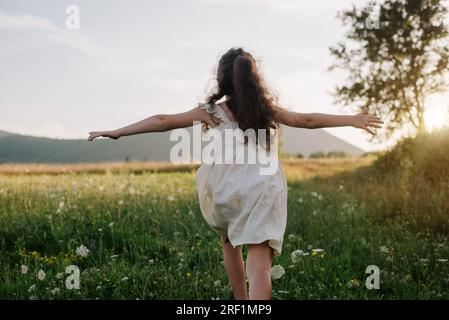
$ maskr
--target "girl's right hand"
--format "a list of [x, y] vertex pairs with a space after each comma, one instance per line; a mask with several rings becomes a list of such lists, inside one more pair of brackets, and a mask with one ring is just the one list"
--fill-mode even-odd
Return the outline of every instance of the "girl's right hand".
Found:
[[378, 117], [376, 116], [369, 115], [366, 110], [356, 115], [352, 116], [353, 122], [352, 120], [352, 125], [353, 127], [363, 129], [370, 133], [370, 134], [375, 135], [375, 131], [374, 133], [369, 127], [377, 128], [381, 128], [381, 124], [385, 123]]
[[99, 137], [107, 137], [115, 140], [119, 138], [121, 136], [115, 131], [96, 131], [92, 132], [89, 132], [90, 136], [89, 135], [88, 141], [91, 141]]

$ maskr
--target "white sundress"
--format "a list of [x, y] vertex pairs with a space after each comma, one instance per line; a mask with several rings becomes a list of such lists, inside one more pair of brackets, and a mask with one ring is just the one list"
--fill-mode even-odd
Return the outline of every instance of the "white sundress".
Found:
[[[228, 164], [211, 162], [210, 164], [202, 163], [197, 172], [197, 186], [201, 212], [208, 225], [220, 235], [228, 239], [233, 247], [245, 244], [256, 244], [269, 240], [268, 245], [274, 249], [274, 256], [280, 255], [281, 253], [287, 218], [287, 185], [284, 172], [279, 161], [276, 156], [277, 170], [273, 175], [260, 175], [261, 164], [238, 164], [234, 162]], [[238, 123], [229, 120], [222, 108], [216, 104], [201, 104], [198, 106], [223, 121], [218, 125], [208, 130], [220, 130], [224, 136], [224, 129], [229, 128], [238, 129]]]

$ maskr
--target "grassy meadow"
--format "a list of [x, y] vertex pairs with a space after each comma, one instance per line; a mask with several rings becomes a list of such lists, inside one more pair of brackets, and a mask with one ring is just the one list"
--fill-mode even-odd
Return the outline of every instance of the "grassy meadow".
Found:
[[[0, 299], [232, 299], [232, 293], [226, 277], [219, 238], [203, 219], [199, 209], [195, 183], [195, 166], [174, 167], [167, 164], [130, 163], [68, 166], [34, 165], [0, 165]], [[286, 273], [273, 281], [273, 299], [447, 299], [449, 295], [449, 213], [447, 201], [449, 197], [449, 140], [446, 133], [403, 142], [392, 151], [378, 157], [331, 159], [285, 159], [283, 163], [289, 186], [288, 219], [282, 255], [275, 258], [273, 265], [281, 265]], [[67, 290], [65, 268], [74, 264], [80, 268], [80, 289]], [[380, 268], [380, 289], [367, 290], [365, 268], [373, 264]], [[306, 255], [291, 257], [295, 250], [302, 250]]]

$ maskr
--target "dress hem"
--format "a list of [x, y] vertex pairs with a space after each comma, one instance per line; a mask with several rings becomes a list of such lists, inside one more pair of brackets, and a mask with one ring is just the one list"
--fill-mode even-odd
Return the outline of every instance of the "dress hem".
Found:
[[[255, 241], [247, 240], [233, 241], [227, 236], [223, 236], [227, 238], [233, 247], [234, 248], [241, 245], [255, 244], [259, 244], [268, 241], [268, 245], [274, 250], [274, 252], [273, 256], [280, 256], [282, 251], [282, 248], [276, 245], [277, 244], [281, 243], [281, 241], [273, 237], [266, 237], [262, 238], [259, 240], [253, 240]], [[275, 242], [275, 244], [272, 243]]]

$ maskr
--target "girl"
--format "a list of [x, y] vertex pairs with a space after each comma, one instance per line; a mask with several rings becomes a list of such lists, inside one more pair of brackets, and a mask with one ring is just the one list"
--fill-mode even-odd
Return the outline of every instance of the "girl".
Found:
[[[269, 175], [260, 174], [260, 165], [238, 164], [202, 164], [197, 172], [197, 181], [200, 209], [205, 220], [221, 237], [226, 272], [236, 299], [270, 299], [272, 290], [271, 279], [272, 256], [280, 255], [287, 217], [287, 185], [282, 167], [278, 164], [276, 173]], [[247, 130], [254, 129], [276, 130], [280, 124], [301, 128], [315, 128], [349, 126], [363, 129], [374, 135], [370, 127], [379, 128], [383, 122], [377, 117], [363, 113], [352, 116], [311, 113], [306, 114], [288, 111], [280, 107], [268, 91], [260, 75], [254, 57], [242, 48], [232, 48], [220, 58], [217, 73], [218, 88], [207, 98], [206, 102], [186, 112], [175, 114], [159, 114], [116, 130], [90, 132], [89, 142], [98, 137], [116, 138], [143, 133], [165, 131], [192, 126], [194, 121], [201, 121], [206, 129], [211, 128], [222, 131], [228, 128]], [[242, 244], [248, 244], [246, 267], [242, 255]], [[249, 294], [246, 285], [246, 277], [249, 284]], [[267, 142], [271, 137], [266, 133]]]

